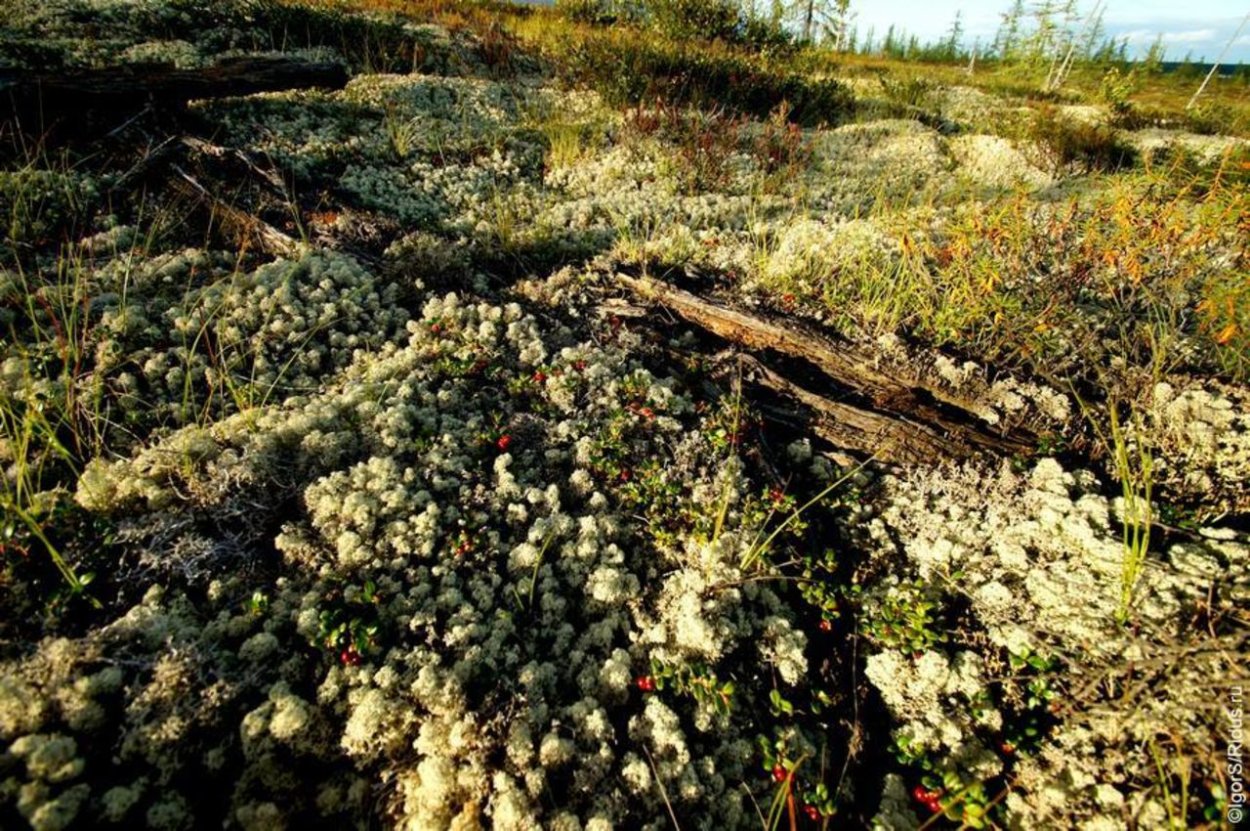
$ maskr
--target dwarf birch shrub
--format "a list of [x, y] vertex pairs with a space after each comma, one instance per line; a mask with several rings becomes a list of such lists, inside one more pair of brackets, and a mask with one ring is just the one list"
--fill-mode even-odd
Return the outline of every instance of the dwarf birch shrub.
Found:
[[706, 109], [722, 108], [732, 113], [764, 118], [784, 100], [791, 105], [790, 118], [800, 124], [837, 123], [850, 117], [855, 103], [850, 91], [836, 79], [797, 72], [783, 64], [722, 43], [674, 40], [623, 28], [582, 32], [571, 41], [548, 44], [567, 73], [595, 88], [612, 106], [625, 107], [660, 99], [670, 103], [690, 104]]
[[646, 0], [644, 13], [648, 23], [665, 36], [683, 39], [733, 40], [739, 33], [743, 24], [740, 7], [731, 0]]

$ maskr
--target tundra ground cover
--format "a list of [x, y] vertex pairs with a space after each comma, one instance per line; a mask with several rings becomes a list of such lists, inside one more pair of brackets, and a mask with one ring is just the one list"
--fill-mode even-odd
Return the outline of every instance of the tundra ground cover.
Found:
[[[412, 21], [318, 6], [68, 3], [28, 8], [6, 34], [6, 61], [75, 64], [164, 56], [190, 66], [237, 48], [336, 50], [356, 72], [344, 90], [276, 93], [192, 104], [184, 128], [245, 156], [264, 176], [213, 178], [219, 196], [290, 235], [296, 248], [278, 256], [241, 241], [164, 176], [131, 177], [157, 124], [141, 121], [94, 147], [59, 151], [8, 133], [0, 187], [4, 552], [0, 668], [0, 817], [19, 827], [628, 827], [1177, 827], [1217, 822], [1226, 805], [1218, 696], [1245, 671], [1248, 544], [1246, 149], [1240, 137], [1109, 127], [1110, 109], [1069, 105], [1065, 119], [1092, 118], [1099, 131], [1038, 132], [1030, 101], [955, 85], [902, 89], [793, 62], [762, 65], [757, 83], [809, 91], [815, 114], [729, 101], [726, 87], [660, 88], [670, 101], [597, 92], [593, 64], [568, 87], [558, 35], [596, 30], [542, 17], [414, 3]], [[1039, 437], [1034, 455], [902, 469], [847, 457], [751, 398], [721, 343], [621, 298], [618, 272], [652, 274], [731, 304], [806, 320], [872, 349], [876, 361], [968, 398], [987, 426], [1027, 425]], [[1127, 562], [1122, 533], [1139, 493], [1153, 527], [1142, 560]], [[1098, 438], [1110, 434], [1109, 406], [1132, 465], [1119, 469]], [[214, 160], [191, 153], [178, 168], [210, 182]], [[645, 36], [625, 32], [593, 46], [632, 50]], [[1103, 142], [1136, 149], [1104, 165]], [[649, 57], [684, 54], [672, 43], [649, 45]], [[729, 47], [687, 45], [710, 62]]]

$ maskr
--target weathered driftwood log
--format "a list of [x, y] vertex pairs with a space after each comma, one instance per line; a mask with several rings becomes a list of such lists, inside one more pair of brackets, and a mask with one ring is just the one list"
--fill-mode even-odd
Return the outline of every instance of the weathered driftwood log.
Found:
[[278, 56], [274, 57], [244, 57], [224, 60], [213, 66], [195, 69], [177, 69], [169, 65], [136, 65], [66, 71], [62, 73], [38, 73], [10, 70], [0, 72], [0, 120], [18, 119], [26, 129], [41, 129], [57, 121], [80, 123], [102, 115], [117, 122], [148, 107], [161, 108], [179, 107], [191, 100], [252, 94], [257, 92], [318, 87], [340, 89], [347, 83], [347, 70], [339, 63], [307, 61]]
[[978, 406], [918, 377], [901, 377], [878, 370], [870, 353], [836, 341], [796, 323], [772, 321], [704, 299], [653, 278], [617, 274], [617, 282], [640, 297], [662, 305], [689, 322], [726, 341], [762, 353], [770, 351], [805, 362], [828, 378], [836, 388], [867, 403], [869, 407], [835, 400], [805, 388], [757, 360], [750, 363], [757, 382], [796, 401], [817, 414], [816, 432], [835, 446], [861, 453], [877, 453], [882, 461], [905, 463], [967, 457], [981, 450], [1001, 455], [1028, 454], [1035, 446], [1034, 437], [1021, 429], [1002, 436], [987, 429], [976, 414]]

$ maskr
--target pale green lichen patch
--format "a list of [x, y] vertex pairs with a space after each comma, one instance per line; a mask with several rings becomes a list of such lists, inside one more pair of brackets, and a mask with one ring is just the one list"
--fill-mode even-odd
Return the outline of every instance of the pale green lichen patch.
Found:
[[[99, 172], [89, 158], [58, 170], [47, 158], [0, 172], [0, 216], [12, 244], [0, 252], [0, 823], [38, 828], [757, 828], [771, 804], [784, 825], [919, 828], [939, 809], [941, 823], [985, 827], [1163, 828], [1186, 794], [1190, 823], [1218, 803], [1213, 679], [1229, 679], [1245, 653], [1250, 546], [1243, 531], [1250, 470], [1240, 273], [1245, 244], [1231, 218], [1245, 213], [1236, 140], [1154, 131], [1098, 133], [1113, 115], [1106, 103], [1061, 111], [1069, 127], [1141, 149], [1143, 167], [1118, 171], [1060, 157], [1018, 96], [860, 78], [858, 120], [805, 127], [648, 101], [627, 111], [539, 71], [502, 29], [469, 34], [483, 8], [466, 8], [457, 28], [262, 3], [20, 2], [22, 43], [43, 37], [63, 65], [165, 59], [182, 68], [275, 46], [276, 25], [309, 33], [298, 55], [327, 60], [333, 51], [354, 68], [345, 89], [269, 93], [190, 104], [187, 122], [211, 126], [213, 145], [182, 146], [174, 163], [213, 194], [189, 208], [186, 189], [120, 193], [133, 161]], [[896, 419], [901, 425], [974, 427], [1015, 444], [956, 465], [852, 465], [790, 401], [762, 391], [724, 341], [629, 293], [623, 276], [652, 279], [784, 323], [790, 316], [861, 357], [861, 371], [908, 387], [895, 396], [825, 378], [824, 369], [762, 357], [835, 402]], [[236, 206], [268, 228], [238, 229], [220, 221]], [[1151, 541], [1135, 552], [1129, 543], [1148, 503]], [[77, 586], [42, 555], [59, 555], [81, 575]]]
[[[884, 509], [863, 530], [887, 561], [900, 555], [926, 586], [936, 611], [922, 622], [897, 620], [896, 631], [873, 630], [884, 650], [869, 657], [866, 674], [899, 722], [894, 738], [905, 754], [940, 758], [965, 783], [991, 778], [1002, 755], [986, 754], [985, 734], [1009, 735], [1008, 743], [1019, 746], [1026, 735], [1011, 731], [1014, 724], [1061, 714], [1054, 735], [1015, 768], [1020, 789], [1006, 803], [1016, 822], [1106, 821], [1107, 799], [1123, 800], [1140, 776], [1141, 746], [1158, 730], [1182, 732], [1196, 745], [1215, 747], [1220, 727], [1202, 701], [1209, 693], [1208, 681], [1232, 671], [1223, 648], [1237, 650], [1235, 632], [1198, 649], [1192, 635], [1173, 635], [1174, 622], [1201, 609], [1212, 591], [1236, 603], [1250, 588], [1245, 578], [1250, 546], [1216, 532], [1166, 548], [1136, 600], [1138, 630], [1128, 632], [1114, 623], [1125, 554], [1112, 526], [1117, 507], [1098, 493], [1098, 482], [1089, 472], [1067, 472], [1056, 462], [1046, 460], [1024, 476], [1005, 468], [996, 473], [970, 469], [905, 476], [888, 484]], [[992, 680], [976, 666], [984, 657], [946, 649], [907, 654], [926, 628], [937, 632], [942, 608], [965, 604], [996, 650], [981, 653], [1032, 680], [1026, 693], [1012, 688], [1023, 681]], [[1120, 679], [1126, 659], [1146, 665], [1165, 660], [1168, 671], [1156, 677], [1148, 696], [1133, 694], [1131, 711], [1101, 691], [1092, 679]], [[886, 589], [873, 602], [886, 614], [899, 606]], [[1141, 809], [1162, 810], [1161, 803], [1146, 801]], [[882, 817], [898, 810], [883, 802]]]

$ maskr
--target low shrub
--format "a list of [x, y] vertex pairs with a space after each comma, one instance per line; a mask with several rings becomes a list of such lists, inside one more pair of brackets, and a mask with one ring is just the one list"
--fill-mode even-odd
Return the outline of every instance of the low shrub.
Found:
[[1133, 147], [1123, 141], [1118, 131], [1111, 125], [1061, 116], [1055, 108], [1046, 106], [1039, 109], [1029, 129], [1029, 137], [1038, 144], [1046, 161], [1055, 172], [1075, 167], [1084, 173], [1116, 171], [1133, 165], [1138, 154]]
[[789, 106], [784, 100], [762, 122], [754, 123], [742, 116], [731, 115], [721, 110], [698, 110], [660, 101], [651, 106], [641, 106], [628, 110], [624, 119], [627, 146], [633, 146], [632, 137], [652, 137], [665, 144], [675, 176], [683, 191], [693, 195], [709, 190], [722, 190], [731, 186], [734, 173], [732, 158], [738, 154], [749, 154], [766, 178], [765, 189], [776, 189], [778, 180], [790, 178], [811, 161], [812, 152], [798, 125], [788, 120]]
[[1174, 113], [1162, 108], [1129, 103], [1125, 105], [1112, 108], [1110, 124], [1118, 130], [1127, 131], [1133, 131], [1147, 129], [1172, 129], [1182, 126], [1183, 122]]
[[790, 58], [797, 58], [802, 54], [799, 45], [788, 31], [779, 24], [760, 16], [748, 16], [743, 22], [739, 36], [741, 42], [761, 54], [782, 56]]
[[836, 80], [797, 73], [774, 65], [765, 59], [725, 48], [661, 38], [634, 31], [593, 32], [574, 44], [558, 47], [568, 50], [555, 58], [564, 65], [570, 76], [595, 88], [611, 106], [626, 107], [661, 99], [669, 103], [688, 104], [707, 109], [723, 109], [731, 113], [765, 118], [783, 99], [791, 104], [790, 119], [801, 124], [835, 123], [848, 118], [855, 102], [847, 87]]
[[1236, 111], [1231, 107], [1221, 102], [1204, 102], [1186, 110], [1184, 114], [1184, 126], [1190, 131], [1204, 135], [1214, 135], [1243, 133], [1250, 126], [1243, 114]]
[[890, 102], [905, 108], [924, 108], [930, 105], [934, 94], [938, 89], [938, 85], [929, 79], [919, 76], [914, 76], [894, 78], [882, 72], [878, 77], [884, 95]]
[[558, 10], [574, 22], [604, 25], [612, 24], [620, 20], [622, 15], [617, 3], [607, 0], [559, 0], [556, 4]]
[[783, 101], [773, 111], [752, 143], [753, 155], [767, 174], [793, 173], [810, 163], [813, 152], [796, 124], [789, 119], [789, 102]]
[[674, 171], [685, 192], [694, 194], [705, 190], [727, 188], [731, 177], [730, 157], [739, 150], [742, 139], [742, 121], [719, 111], [687, 110], [677, 106], [660, 104], [656, 107], [631, 109], [626, 116], [625, 127], [629, 132], [639, 136], [653, 136], [671, 146]]
[[1200, 329], [1214, 345], [1214, 355], [1221, 371], [1234, 381], [1250, 377], [1250, 284], [1243, 273], [1221, 271], [1213, 274], [1202, 288], [1201, 299], [1197, 305]]
[[1113, 67], [1104, 74], [1100, 80], [1098, 97], [1109, 106], [1116, 115], [1127, 114], [1132, 108], [1130, 97], [1141, 88], [1141, 79], [1134, 70], [1122, 74], [1118, 68]]
[[730, 0], [649, 0], [646, 4], [646, 17], [651, 26], [666, 36], [687, 39], [699, 38], [733, 40], [741, 34], [743, 22], [739, 6]]

